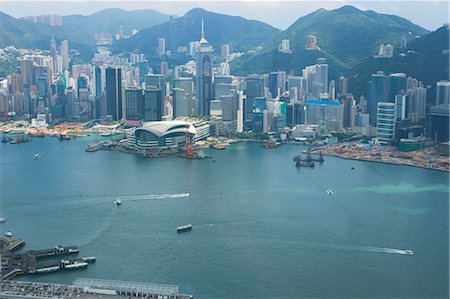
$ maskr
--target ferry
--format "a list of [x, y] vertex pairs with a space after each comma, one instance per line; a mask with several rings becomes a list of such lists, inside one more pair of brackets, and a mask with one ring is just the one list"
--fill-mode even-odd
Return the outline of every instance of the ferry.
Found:
[[114, 199], [114, 203], [118, 206], [122, 204], [121, 200], [119, 198], [115, 200]]
[[404, 254], [411, 255], [415, 254], [414, 253], [414, 251], [412, 250], [404, 250]]
[[183, 226], [177, 227], [177, 233], [187, 232], [188, 231], [192, 230], [192, 224], [187, 224], [189, 225], [185, 225]]
[[85, 268], [89, 265], [88, 264], [87, 262], [74, 262], [73, 264], [69, 264], [64, 266], [64, 269], [72, 269]]

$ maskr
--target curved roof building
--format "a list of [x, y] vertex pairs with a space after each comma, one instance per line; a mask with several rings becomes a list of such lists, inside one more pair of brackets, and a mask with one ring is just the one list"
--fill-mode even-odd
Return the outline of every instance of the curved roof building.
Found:
[[142, 127], [137, 128], [131, 132], [128, 138], [128, 144], [134, 146], [145, 148], [170, 147], [186, 143], [186, 137], [188, 133], [191, 139], [193, 139], [197, 132], [195, 127], [188, 122], [179, 120], [173, 121], [160, 121], [144, 123]]

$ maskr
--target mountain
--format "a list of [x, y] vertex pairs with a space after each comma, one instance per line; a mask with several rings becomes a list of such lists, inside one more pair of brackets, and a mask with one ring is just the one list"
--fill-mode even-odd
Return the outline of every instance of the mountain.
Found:
[[169, 16], [151, 9], [128, 11], [116, 8], [112, 8], [110, 9], [105, 9], [87, 16], [79, 15], [71, 15], [63, 17], [63, 27], [69, 30], [74, 30], [83, 32], [93, 37], [95, 32], [102, 33], [110, 33], [114, 35], [119, 32], [121, 25], [125, 35], [130, 35], [132, 30], [135, 29], [139, 30], [159, 24], [163, 23], [169, 20]]
[[449, 29], [446, 25], [438, 29], [415, 40], [411, 41], [404, 53], [395, 53], [394, 57], [389, 59], [383, 59], [372, 57], [368, 58], [356, 65], [345, 74], [349, 79], [349, 89], [355, 96], [366, 95], [367, 89], [367, 84], [372, 74], [378, 71], [383, 71], [387, 74], [397, 72], [403, 72], [410, 76], [414, 77], [423, 82], [425, 86], [429, 84], [430, 88], [428, 95], [429, 99], [433, 99], [435, 91], [436, 82], [442, 80], [449, 80]]
[[[208, 41], [212, 44], [216, 51], [220, 51], [221, 44], [228, 43], [233, 51], [241, 51], [255, 48], [273, 37], [279, 30], [269, 25], [262, 22], [251, 20], [236, 16], [232, 16], [210, 12], [200, 8], [196, 8], [189, 11], [182, 17], [176, 19], [176, 28], [178, 39], [177, 46], [188, 46], [190, 41], [199, 41], [201, 34], [201, 20], [204, 19], [205, 27], [205, 34]], [[112, 49], [117, 52], [137, 51], [149, 55], [154, 55], [158, 44], [158, 38], [162, 37], [166, 39], [166, 48], [170, 48], [170, 29], [171, 21], [142, 30], [130, 38], [116, 43]]]
[[132, 29], [140, 29], [164, 22], [168, 20], [169, 16], [150, 9], [145, 10], [127, 11], [120, 9], [106, 9], [87, 16], [75, 15], [63, 16], [63, 26], [52, 26], [34, 23], [21, 19], [17, 19], [0, 12], [0, 47], [4, 47], [12, 45], [18, 48], [26, 48], [49, 49], [51, 36], [55, 38], [58, 44], [63, 40], [68, 39], [70, 48], [79, 50], [82, 60], [89, 61], [96, 50], [96, 44], [94, 38], [94, 32], [105, 32], [113, 34], [117, 33], [122, 24], [124, 34], [129, 35]]
[[[250, 62], [259, 67], [252, 72], [269, 69], [272, 62], [273, 49], [277, 49], [283, 39], [289, 39], [293, 55], [287, 55], [281, 63], [289, 66], [298, 73], [302, 67], [313, 62], [307, 57], [316, 56], [321, 56], [333, 61], [341, 68], [333, 71], [339, 73], [349, 69], [363, 60], [377, 52], [380, 43], [389, 43], [397, 46], [403, 34], [410, 40], [414, 39], [414, 36], [426, 34], [428, 31], [400, 17], [384, 14], [380, 14], [373, 11], [363, 11], [351, 6], [347, 5], [338, 9], [329, 11], [321, 9], [300, 18], [287, 29], [275, 35], [273, 39], [265, 45], [266, 50], [253, 57], [249, 55], [243, 56], [232, 64], [232, 70], [242, 74], [242, 68]], [[306, 50], [307, 38], [309, 34], [316, 35], [319, 51], [313, 55]], [[278, 65], [271, 70], [282, 69]], [[305, 56], [305, 58], [295, 56]]]
[[70, 30], [60, 27], [34, 23], [19, 19], [14, 18], [6, 14], [0, 12], [0, 47], [13, 46], [20, 48], [49, 49], [52, 35], [58, 43], [65, 39], [69, 40], [70, 47], [79, 50], [81, 54], [89, 58], [93, 55], [93, 51], [95, 48], [94, 40], [91, 41], [84, 36], [83, 32]]

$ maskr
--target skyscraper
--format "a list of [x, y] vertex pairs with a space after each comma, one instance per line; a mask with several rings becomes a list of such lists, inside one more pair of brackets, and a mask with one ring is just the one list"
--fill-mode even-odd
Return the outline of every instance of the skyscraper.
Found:
[[246, 85], [245, 93], [246, 97], [244, 110], [244, 120], [246, 120], [251, 119], [253, 108], [253, 100], [257, 97], [263, 97], [264, 95], [264, 80], [261, 76], [255, 75], [251, 76], [250, 76], [245, 79]]
[[447, 104], [449, 104], [450, 103], [449, 98], [450, 100], [450, 82], [448, 81], [440, 81], [436, 83], [436, 105]]
[[171, 16], [170, 19], [169, 27], [170, 49], [170, 55], [172, 56], [176, 55], [178, 46], [178, 34], [177, 21], [175, 18], [175, 16]]
[[209, 101], [211, 100], [212, 92], [212, 71], [211, 56], [210, 56], [213, 51], [212, 47], [206, 39], [204, 32], [204, 23], [202, 18], [202, 23], [201, 38], [197, 49], [196, 66], [196, 84], [197, 110], [197, 114], [201, 116], [209, 116]]
[[69, 68], [69, 45], [67, 40], [63, 40], [65, 41], [62, 41], [60, 50], [61, 54], [62, 62], [62, 69], [64, 70], [68, 70]]
[[160, 89], [145, 89], [144, 93], [143, 110], [143, 117], [145, 121], [159, 121], [162, 119], [163, 111], [163, 106], [164, 100]]
[[54, 73], [56, 73], [57, 67], [57, 59], [58, 53], [57, 48], [57, 44], [54, 38], [52, 36], [50, 43], [50, 56], [52, 57], [53, 61], [52, 69]]
[[159, 56], [163, 56], [166, 52], [165, 38], [159, 38], [158, 41], [158, 54]]
[[195, 103], [193, 99], [193, 82], [192, 78], [185, 78], [181, 77], [173, 80], [173, 87], [172, 91], [173, 99], [173, 117], [184, 116], [189, 116], [195, 114]]
[[315, 80], [316, 92], [315, 96], [317, 99], [321, 98], [321, 94], [328, 93], [328, 66], [326, 58], [319, 58], [317, 59], [316, 70], [316, 82]]
[[131, 87], [124, 90], [125, 94], [125, 119], [128, 120], [141, 120], [143, 117], [143, 96], [142, 89], [134, 87]]
[[121, 68], [115, 68], [109, 67], [105, 69], [106, 77], [106, 111], [107, 115], [111, 115], [114, 120], [118, 121], [122, 119], [122, 83]]
[[348, 92], [348, 79], [346, 77], [342, 76], [339, 79], [339, 89], [338, 94], [343, 95], [347, 94]]
[[369, 121], [372, 126], [375, 126], [377, 122], [377, 110], [378, 102], [382, 102], [386, 100], [387, 93], [386, 86], [386, 77], [383, 72], [379, 72], [371, 75], [371, 81], [369, 81], [368, 90], [367, 109], [370, 117]]

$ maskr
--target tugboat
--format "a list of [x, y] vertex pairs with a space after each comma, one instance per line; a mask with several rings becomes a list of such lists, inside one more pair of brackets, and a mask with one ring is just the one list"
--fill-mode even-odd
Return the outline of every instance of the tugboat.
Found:
[[187, 232], [188, 231], [192, 230], [192, 224], [187, 224], [189, 225], [185, 225], [183, 226], [177, 227], [177, 233]]

